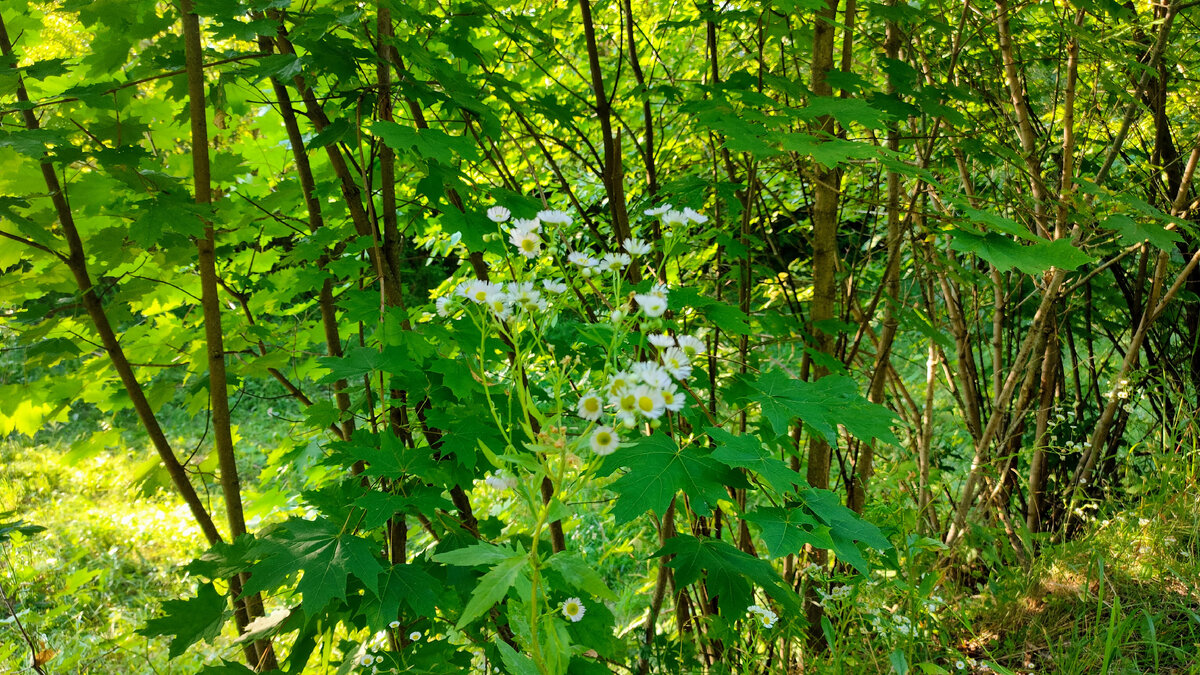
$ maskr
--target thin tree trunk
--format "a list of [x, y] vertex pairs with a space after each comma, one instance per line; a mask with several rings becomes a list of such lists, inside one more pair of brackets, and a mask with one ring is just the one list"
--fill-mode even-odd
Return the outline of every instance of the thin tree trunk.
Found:
[[[211, 421], [230, 536], [234, 540], [246, 533], [246, 529], [235, 450], [233, 445], [218, 284], [215, 262], [215, 230], [211, 221], [205, 218], [203, 236], [197, 240], [198, 268], [201, 280], [201, 297], [208, 361]], [[192, 0], [182, 0], [182, 14], [188, 91], [194, 195], [198, 204], [207, 205], [212, 203], [207, 125], [207, 113], [202, 65], [203, 57], [199, 19], [194, 10]], [[247, 576], [243, 574], [230, 581], [230, 594], [235, 606], [235, 618], [240, 632], [244, 632], [249, 621], [263, 615], [261, 597], [257, 594], [244, 598], [239, 597]], [[245, 643], [243, 649], [251, 667], [261, 671], [277, 669], [270, 640], [258, 640]]]

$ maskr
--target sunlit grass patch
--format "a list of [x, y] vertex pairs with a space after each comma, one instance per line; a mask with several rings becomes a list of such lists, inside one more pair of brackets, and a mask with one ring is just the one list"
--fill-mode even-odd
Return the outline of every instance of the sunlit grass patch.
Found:
[[978, 597], [964, 605], [964, 617], [969, 628], [963, 642], [971, 649], [989, 651], [1000, 663], [1016, 670], [1033, 663], [1032, 673], [1194, 673], [1200, 668], [1196, 656], [1200, 647], [1200, 565], [1196, 559], [1198, 503], [1194, 496], [1183, 494], [1149, 499], [1136, 508], [1094, 520], [1083, 536], [1060, 545], [1047, 547], [1024, 575], [1016, 571], [996, 576]]
[[[190, 584], [178, 565], [200, 552], [202, 543], [186, 508], [166, 493], [146, 494], [128, 478], [135, 463], [131, 458], [107, 454], [68, 464], [58, 448], [0, 444], [0, 511], [15, 511], [15, 517], [47, 529], [31, 538], [17, 537], [4, 547], [0, 581], [16, 607], [21, 624], [35, 641], [56, 653], [47, 666], [52, 672], [91, 673], [185, 673], [194, 671], [204, 655], [203, 647], [168, 665], [165, 641], [138, 636], [134, 632], [157, 610], [159, 601], [190, 592]], [[0, 663], [29, 663], [29, 650], [6, 609], [2, 613], [8, 620], [0, 633]]]

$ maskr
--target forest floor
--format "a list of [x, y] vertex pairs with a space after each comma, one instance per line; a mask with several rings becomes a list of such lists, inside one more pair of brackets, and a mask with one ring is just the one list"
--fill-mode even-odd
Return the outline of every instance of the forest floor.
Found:
[[[1200, 491], [1195, 489], [1145, 494], [1140, 501], [1117, 512], [1091, 514], [1086, 531], [1065, 544], [1046, 546], [1029, 567], [978, 563], [980, 569], [992, 569], [974, 588], [940, 587], [945, 602], [933, 624], [942, 650], [930, 645], [927, 659], [910, 670], [915, 673], [1200, 673]], [[223, 655], [235, 659], [236, 650], [225, 637], [214, 647], [203, 642], [171, 661], [166, 640], [135, 634], [163, 601], [183, 597], [194, 590], [181, 565], [204, 550], [185, 509], [167, 493], [134, 480], [151, 466], [126, 457], [102, 456], [76, 461], [62, 451], [0, 442], [0, 525], [20, 519], [47, 530], [0, 545], [0, 586], [13, 602], [22, 628], [50, 658], [47, 672], [81, 674], [188, 674]], [[0, 606], [0, 673], [28, 673], [30, 649], [7, 608]], [[849, 646], [833, 663], [816, 667], [817, 672], [887, 672], [892, 669], [888, 654], [871, 654], [868, 642]]]

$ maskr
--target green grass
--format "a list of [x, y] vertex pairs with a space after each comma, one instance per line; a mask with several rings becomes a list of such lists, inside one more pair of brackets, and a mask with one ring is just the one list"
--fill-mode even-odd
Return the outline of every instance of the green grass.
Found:
[[1149, 495], [1135, 508], [1098, 515], [1081, 537], [1043, 550], [1026, 574], [1018, 569], [993, 577], [980, 594], [961, 600], [963, 628], [959, 635], [964, 652], [992, 657], [998, 663], [1015, 671], [1059, 674], [1200, 673], [1200, 498], [1193, 488], [1168, 495]]
[[[0, 442], [0, 511], [14, 511], [15, 518], [47, 528], [44, 532], [0, 545], [0, 583], [15, 605], [22, 625], [33, 639], [56, 653], [46, 667], [53, 673], [105, 674], [122, 673], [189, 673], [198, 670], [200, 662], [214, 650], [204, 646], [169, 664], [165, 640], [140, 637], [133, 632], [157, 610], [158, 602], [192, 592], [181, 566], [201, 550], [201, 542], [182, 503], [167, 493], [146, 494], [128, 478], [141, 457], [102, 455], [69, 465], [58, 447], [31, 446]], [[9, 615], [6, 607], [0, 613], [7, 621], [0, 623], [0, 672], [29, 672], [30, 650]]]

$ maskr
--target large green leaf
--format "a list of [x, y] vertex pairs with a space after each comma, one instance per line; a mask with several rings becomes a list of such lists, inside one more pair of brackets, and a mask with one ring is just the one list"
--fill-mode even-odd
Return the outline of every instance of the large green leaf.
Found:
[[734, 435], [722, 429], [710, 428], [706, 432], [716, 443], [716, 450], [711, 454], [712, 458], [730, 467], [748, 469], [758, 474], [780, 493], [791, 492], [795, 485], [804, 483], [804, 478], [790, 468], [782, 461], [774, 456], [758, 437], [750, 435]]
[[262, 559], [252, 567], [252, 575], [244, 587], [244, 594], [272, 590], [300, 574], [296, 589], [302, 596], [302, 607], [307, 616], [317, 615], [329, 602], [346, 599], [348, 577], [353, 574], [371, 594], [377, 593], [379, 576], [383, 568], [376, 556], [374, 546], [366, 540], [349, 533], [341, 524], [326, 519], [310, 520], [291, 518], [277, 526], [259, 540], [253, 552]]
[[711, 458], [704, 449], [693, 446], [680, 448], [675, 440], [661, 433], [640, 439], [606, 458], [604, 467], [610, 473], [619, 466], [628, 467], [627, 471], [609, 486], [618, 496], [611, 510], [618, 523], [628, 522], [649, 511], [664, 513], [673, 497], [682, 489], [689, 497], [691, 507], [697, 514], [707, 516], [718, 500], [729, 498], [725, 486], [745, 483], [736, 473]]
[[807, 545], [822, 549], [833, 549], [835, 544], [830, 535], [830, 528], [804, 509], [794, 508], [764, 507], [744, 515], [745, 520], [759, 525], [762, 529], [761, 537], [771, 558], [778, 558], [786, 555], [799, 553]]
[[800, 609], [797, 597], [769, 563], [737, 549], [724, 541], [708, 538], [701, 539], [690, 535], [679, 535], [666, 542], [653, 556], [674, 556], [666, 563], [674, 570], [677, 587], [687, 585], [704, 578], [711, 596], [716, 596], [721, 615], [728, 617], [740, 616], [753, 601], [753, 585], [759, 586], [784, 607], [794, 611]]
[[199, 584], [196, 597], [184, 600], [171, 600], [163, 602], [161, 608], [162, 616], [148, 620], [145, 626], [137, 631], [144, 636], [171, 636], [168, 653], [170, 659], [183, 653], [192, 645], [201, 640], [210, 642], [219, 635], [226, 621], [232, 616], [227, 598], [216, 590], [212, 583]]
[[479, 579], [470, 599], [459, 618], [455, 628], [461, 629], [483, 614], [503, 598], [520, 577], [528, 573], [528, 554], [518, 554], [497, 563]]
[[763, 414], [777, 435], [787, 434], [793, 421], [799, 419], [834, 445], [838, 442], [838, 425], [844, 426], [851, 435], [865, 442], [878, 439], [888, 443], [900, 443], [890, 428], [895, 416], [885, 407], [871, 403], [860, 395], [854, 382], [848, 377], [833, 375], [822, 378], [814, 382], [806, 382], [792, 378], [780, 370], [770, 370], [748, 383], [753, 391], [749, 399], [760, 404]]
[[981, 235], [955, 229], [952, 233], [951, 246], [956, 250], [977, 255], [1002, 270], [1017, 269], [1027, 274], [1036, 275], [1052, 268], [1072, 270], [1094, 259], [1074, 246], [1065, 238], [1052, 241], [1040, 239], [1032, 243], [1022, 244], [1004, 235], [989, 233]]

